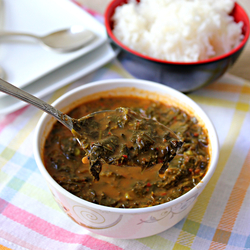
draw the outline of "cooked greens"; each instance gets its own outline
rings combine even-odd
[[[99,175],[102,168],[102,163],[104,163],[121,166],[140,166],[143,170],[152,166],[158,163],[162,163],[160,171],[162,174],[167,169],[169,161],[171,161],[183,144],[174,133],[165,126],[156,121],[156,120],[143,117],[130,109],[121,107],[113,111],[97,112],[91,115],[74,121],[77,126],[77,133],[81,135],[80,142],[87,155],[90,165],[90,171],[96,180],[99,180]]]
[[[98,117],[90,117],[84,121],[84,129],[82,138],[82,146],[78,143],[70,131],[59,123],[55,124],[46,140],[44,151],[44,163],[51,176],[64,188],[76,196],[91,202],[107,206],[123,208],[134,208],[151,206],[161,204],[177,198],[190,190],[202,180],[209,166],[209,142],[206,130],[200,125],[195,117],[176,107],[170,106],[144,98],[126,97],[109,97],[87,102],[74,109],[68,114],[72,117],[79,118],[96,111],[118,109],[110,117],[106,116],[100,122]],[[156,120],[165,125],[164,129],[155,131],[154,125]],[[121,106],[130,108],[121,110]],[[174,134],[167,130],[167,126]],[[151,124],[149,122],[146,118],[150,118]],[[83,151],[83,145],[87,148]],[[128,118],[131,114],[133,118]]]

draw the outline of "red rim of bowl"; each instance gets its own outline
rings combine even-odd
[[[244,37],[240,44],[229,52],[216,57],[211,58],[206,60],[202,60],[195,62],[174,62],[155,58],[144,55],[134,50],[133,50],[126,46],[117,39],[114,35],[112,31],[111,23],[112,23],[111,19],[114,13],[116,7],[126,4],[126,1],[113,0],[109,4],[106,9],[104,17],[105,17],[105,26],[109,37],[120,47],[128,52],[144,59],[159,63],[165,63],[179,65],[188,65],[203,64],[212,63],[212,62],[221,60],[232,55],[239,50],[244,47],[249,37],[250,29],[250,25],[248,16],[244,9],[237,3],[236,2],[233,10],[231,14],[232,15],[238,19],[240,19],[235,21],[243,21],[243,26],[242,30],[244,35]],[[237,15],[234,14],[237,13]]]

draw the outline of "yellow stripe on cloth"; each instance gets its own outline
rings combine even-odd
[[[213,238],[213,241],[225,244],[223,248],[220,249],[225,249],[229,239],[239,212],[244,201],[245,197],[246,194],[250,184],[250,174],[249,169],[250,155],[250,151],[249,151],[237,180],[233,188],[229,198],[223,214],[220,221]],[[210,249],[214,249],[213,248],[215,244],[213,243],[212,242]]]
[[[189,95],[189,97],[193,99],[196,102],[204,105],[211,106],[227,108],[234,109],[245,112],[248,112],[250,109],[250,104],[247,103],[242,100],[241,102],[237,102],[220,99],[204,97],[200,96],[193,95]],[[245,97],[244,99],[247,101],[250,97]]]
[[[250,184],[250,174],[249,169],[250,155],[250,151],[249,151],[240,172],[238,177],[235,183],[225,208],[222,216],[215,233],[213,239],[210,249],[213,249],[214,245],[213,241],[214,242],[218,242],[226,245],[229,239],[239,212],[244,201],[244,199]],[[240,98],[238,99],[242,100],[241,96],[245,94],[245,88],[242,88],[242,92]],[[221,248],[223,249],[227,248],[226,247],[226,246]]]
[[[32,199],[39,201],[42,204],[46,206],[51,208],[51,209],[55,210],[60,213],[63,213],[61,209],[59,207],[55,202],[51,193],[46,190],[44,190],[29,183],[25,182],[23,186],[18,190],[20,193],[25,195]]]
[[[183,231],[187,228],[191,227],[192,220],[194,222],[201,223],[202,221],[210,200],[212,196],[215,189],[216,185],[227,162],[231,154],[237,139],[239,135],[240,131],[245,119],[246,113],[236,109],[234,114],[230,128],[223,144],[220,151],[220,155],[215,173],[214,174],[206,187],[198,198],[196,203],[193,208],[190,212],[184,224],[182,229]],[[194,238],[189,237],[189,242],[184,241],[186,246],[190,246],[193,242]],[[180,233],[178,237],[177,242],[183,242],[183,233]],[[208,99],[207,97],[203,99]]]
[[[235,93],[239,93],[239,100],[241,100],[237,102],[223,99],[217,98],[208,97],[194,94],[189,94],[188,96],[194,100],[195,102],[209,106],[213,106],[220,107],[235,109],[245,112],[248,112],[250,109],[250,101],[249,103],[250,97],[250,86],[249,82],[245,81],[243,85],[235,85],[223,83],[217,84],[212,84],[207,86],[206,89],[211,90],[229,92]]]
[[[240,132],[243,123],[245,118],[245,114],[236,111],[232,119],[232,123],[227,135],[223,145],[222,146],[220,151],[220,155],[217,166],[216,170],[205,189],[203,191],[201,196],[199,196],[197,201],[195,205],[189,214],[188,219],[201,223],[206,209],[210,199],[216,186],[216,184],[230,156]]]
[[[179,236],[173,249],[174,250],[175,250],[179,249],[178,245],[179,243],[182,247],[183,246],[187,247],[187,249],[190,249],[192,245],[192,243],[194,240],[196,236],[196,235],[191,234],[185,231],[181,231]],[[183,249],[185,249],[184,247]]]
[[[138,242],[140,242],[146,246],[153,250],[171,249],[172,249],[173,245],[174,247],[174,242],[170,241],[171,240],[165,239],[163,238],[158,235],[155,235],[153,236],[137,239]]]
[[[187,95],[193,100],[198,103],[201,104],[209,106],[213,106],[218,107],[228,108],[235,109],[236,105],[236,102],[232,101],[214,98],[206,97],[193,94],[192,94]]]

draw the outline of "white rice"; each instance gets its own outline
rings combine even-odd
[[[193,62],[203,60],[223,54],[228,52],[238,45],[243,38],[242,31],[242,22],[236,24],[233,19],[229,14],[232,10],[234,6],[234,0],[141,0],[139,4],[134,0],[130,0],[129,3],[116,8],[113,18],[114,22],[114,35],[124,44],[134,50],[148,56],[164,60],[179,62]]]

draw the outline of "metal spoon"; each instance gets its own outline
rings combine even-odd
[[[92,40],[94,39],[95,35],[92,31],[86,29],[82,26],[78,25],[74,25],[70,27],[70,28],[57,31],[49,34],[45,36],[38,36],[33,34],[16,32],[1,31],[0,34],[0,38],[12,36],[26,36],[31,37],[37,39],[40,43],[46,47],[54,50],[58,52],[68,52],[76,50],[81,48]]]
[[[157,159],[161,159],[163,163],[160,167],[159,173],[162,174],[167,168],[169,163],[174,157],[176,153],[183,144],[173,132],[162,124],[154,120],[143,117],[127,108],[119,108],[115,110],[104,110],[89,114],[79,119],[74,119],[58,110],[42,100],[28,93],[1,79],[0,80],[0,91],[26,102],[42,110],[56,118],[60,122],[69,129],[76,138],[88,156],[90,167],[90,171],[95,179],[99,180],[99,174],[101,171],[103,161],[115,165],[123,164],[127,160],[124,160],[124,153],[120,154],[124,149],[125,144],[129,147],[126,151],[129,151],[129,156],[126,163],[132,166],[138,163],[144,168],[157,164]],[[143,157],[147,156],[144,151],[150,146],[150,158],[146,163]],[[137,152],[139,147],[142,152]],[[166,153],[158,153],[158,151],[164,152]],[[124,144],[124,140],[128,142]],[[131,144],[131,141],[136,142]],[[157,156],[161,154],[160,158]]]
[[[0,78],[5,79],[6,79],[6,73],[4,69],[0,66]]]

